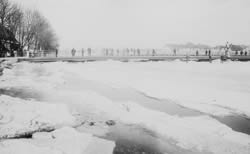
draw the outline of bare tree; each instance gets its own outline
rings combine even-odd
[[[4,26],[5,26],[6,22],[6,19],[11,9],[11,5],[9,1],[7,0],[0,0],[0,24]]]
[[[54,32],[49,23],[44,16],[42,16],[40,12],[36,10],[24,10],[20,8],[17,4],[13,3],[12,3],[8,0],[0,0],[0,24],[12,32],[16,37],[16,38],[20,44],[22,50],[25,48],[29,49],[32,48],[36,50],[40,49],[45,50],[53,49],[57,48],[58,44],[57,38]]]
[[[22,20],[23,14],[23,12],[21,8],[16,4],[12,4],[10,8],[10,10],[6,18],[6,27],[15,35],[16,35],[18,27],[20,26]]]
[[[34,15],[35,15],[36,19],[35,24],[35,35],[34,40],[35,48],[37,49],[41,49],[45,50],[54,49],[57,47],[57,38],[54,32],[49,23],[46,19],[46,18],[42,16],[39,12],[36,11]]]
[[[47,50],[51,49],[55,49],[57,45],[57,39],[55,34],[47,20],[38,11],[26,10],[22,18],[22,21],[19,27],[17,36],[20,43],[23,48],[26,47],[29,49],[31,47],[36,50],[40,49]]]
[[[35,31],[34,33],[34,21],[33,12],[30,10],[26,10],[23,14],[22,18],[17,30],[18,30],[17,35],[16,35],[18,40],[20,44],[22,49],[25,47],[30,47],[32,43]]]

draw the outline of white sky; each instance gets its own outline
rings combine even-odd
[[[46,16],[57,33],[60,41],[61,48],[104,47],[162,47],[167,43],[183,43],[190,42],[211,44],[209,45],[223,44],[227,41],[238,44],[250,44],[250,0],[14,0],[27,7],[37,8]]]

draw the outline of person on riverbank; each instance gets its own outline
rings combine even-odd
[[[14,57],[17,57],[18,56],[17,52],[18,54],[17,50],[15,50],[13,51]]]
[[[58,57],[58,49],[55,50],[56,57]]]
[[[30,53],[29,50],[24,50],[26,53],[26,57],[29,58],[30,57]]]
[[[212,62],[212,59],[211,50],[208,51],[209,61]]]
[[[244,55],[247,56],[247,51],[246,52],[245,50]]]

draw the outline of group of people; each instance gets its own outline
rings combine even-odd
[[[130,56],[141,56],[141,49],[129,49],[129,48],[122,50],[117,49],[117,50],[110,48],[106,48],[102,50],[104,51],[103,52],[104,56],[113,56],[117,55]],[[92,49],[90,48],[85,49],[87,50],[83,49],[81,50],[81,54],[83,57],[86,56],[91,56],[92,54]],[[235,51],[235,56],[247,56],[248,54],[248,52],[246,51]],[[154,49],[153,49],[149,51],[148,49],[147,54],[148,55],[155,56],[156,54],[156,50]],[[205,53],[203,55],[211,57],[212,56],[212,52],[209,48],[209,50],[205,50]],[[73,48],[71,51],[71,54],[73,57],[76,56],[76,49]],[[175,56],[177,55],[177,51],[175,48],[173,51],[173,55]],[[198,56],[200,55],[199,51],[197,50],[196,49],[195,55]],[[225,53],[226,55],[230,53],[229,52],[228,49]],[[56,55],[57,57],[58,52],[57,50]]]
[[[113,56],[117,55],[117,56],[122,54],[124,56],[141,56],[141,49],[137,48],[139,49],[128,49],[128,48],[122,51],[122,52],[118,49],[116,50],[112,48],[108,49],[110,48],[106,48],[102,50],[105,52],[103,52],[105,56]],[[87,48],[87,50],[83,49],[82,48],[81,53],[82,57],[87,56],[91,56],[92,54],[92,50],[91,48]],[[151,55],[154,56],[156,55],[156,51],[157,50],[153,49],[149,51],[148,50],[147,55]],[[76,52],[77,52],[75,48],[74,47],[71,51],[71,53],[72,57],[76,56]]]
[[[210,56],[208,57],[212,56],[212,54],[211,50],[205,50],[205,56]],[[199,56],[199,51],[197,49],[195,55],[198,56]]]
[[[73,58],[76,54],[76,49],[73,48],[71,51],[71,54]],[[87,50],[87,56],[91,56],[92,50],[93,49],[89,48]],[[83,48],[81,51],[82,56],[85,56],[85,51]]]
[[[242,56],[247,56],[248,54],[248,52],[246,51],[235,51],[235,56],[239,56],[237,55]],[[211,56],[211,50],[206,50],[205,52],[205,56]],[[199,56],[199,52],[197,49],[196,54],[196,56]],[[229,51],[224,52],[227,54],[225,55],[229,54]],[[174,54],[175,54],[175,53],[174,52]]]
[[[118,49],[116,50],[112,48],[108,49],[109,48],[105,48],[104,51],[104,55],[107,56],[116,56],[114,55],[121,56],[119,55],[126,56],[141,56],[142,54],[141,49],[137,48],[139,49],[132,48],[130,49],[128,48],[121,50]],[[148,55],[152,55],[152,56],[156,55],[156,52],[153,48],[152,52],[151,50],[149,51],[148,49],[147,54]]]
[[[243,56],[247,56],[248,55],[247,51],[235,51],[235,55],[238,56],[238,55]]]

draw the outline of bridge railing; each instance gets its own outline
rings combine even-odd
[[[56,50],[40,50],[38,51],[25,51],[24,54],[25,57],[34,57],[32,58],[37,57],[56,57]]]
[[[24,55],[27,57],[57,57],[55,56],[62,57],[96,57],[94,56],[103,57],[118,57],[137,56],[135,57],[142,56],[187,56],[209,56],[208,52],[207,54],[203,52],[199,52],[199,54],[197,54],[193,52],[183,52],[175,53],[167,51],[166,52],[163,50],[156,50],[155,53],[150,50],[142,50],[139,52],[135,52],[131,51],[121,50],[118,52],[117,51],[111,52],[107,52],[103,50],[99,50],[95,49],[97,50],[92,50],[90,53],[86,51],[84,52],[80,51],[82,50],[75,51],[77,52],[73,55],[69,49],[69,51],[65,51],[63,52],[59,50],[57,54],[56,50],[43,50],[31,52],[26,52]],[[225,52],[217,52],[219,51],[213,52],[212,50],[211,55],[212,56],[225,56]],[[235,55],[235,53],[230,53],[230,56],[249,56],[250,54],[250,52],[249,52],[245,55],[246,54],[240,55]]]

